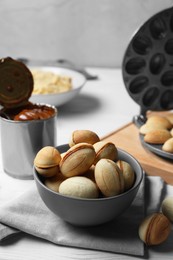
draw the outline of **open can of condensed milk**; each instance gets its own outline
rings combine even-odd
[[[37,152],[45,146],[56,146],[57,136],[56,126],[57,114],[57,109],[53,106],[46,104],[33,104],[28,101],[33,89],[33,80],[32,75],[28,68],[22,63],[9,58],[0,59],[0,103],[3,107],[0,111],[1,144],[3,168],[6,173],[14,178],[23,179],[33,179],[33,175],[32,171],[33,167],[33,161]]]

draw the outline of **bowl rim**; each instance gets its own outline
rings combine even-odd
[[[126,154],[132,160],[136,163],[140,170],[140,174],[138,180],[136,180],[133,186],[128,190],[120,194],[113,196],[109,197],[93,198],[83,198],[71,196],[61,194],[52,190],[47,187],[43,183],[40,179],[38,174],[34,166],[33,164],[33,172],[34,180],[40,184],[42,188],[55,195],[66,199],[78,201],[91,202],[99,202],[114,200],[115,198],[119,198],[129,194],[130,193],[138,186],[139,187],[144,177],[144,171],[141,166],[137,159],[133,156],[124,150],[117,147],[118,153]],[[60,148],[64,148],[67,146],[68,148],[68,144],[62,144],[64,145],[56,146],[56,149]]]

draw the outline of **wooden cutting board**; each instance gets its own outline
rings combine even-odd
[[[158,156],[154,154],[142,146],[142,145],[139,138],[139,129],[132,123],[130,123],[110,134],[102,138],[104,140],[113,142],[117,147],[122,149],[128,152],[136,158],[139,162],[147,174],[153,176],[158,176],[162,177],[165,181],[167,183],[171,185],[173,185],[173,162],[169,161]]]

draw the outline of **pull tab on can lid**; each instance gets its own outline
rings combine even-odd
[[[34,84],[33,79],[32,73],[30,71],[22,62],[15,60],[9,57],[1,59],[0,60],[0,105],[1,105],[6,108],[10,108],[17,107],[23,105],[28,102],[28,100],[32,93]]]

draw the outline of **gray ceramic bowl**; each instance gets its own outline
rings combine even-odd
[[[118,149],[119,159],[128,162],[133,168],[135,172],[136,176],[135,183],[131,189],[119,195],[107,198],[90,199],[76,198],[62,195],[51,190],[46,187],[43,183],[42,179],[39,175],[34,168],[34,176],[39,194],[46,205],[52,212],[64,220],[72,224],[80,226],[90,226],[102,224],[112,220],[120,215],[130,206],[136,195],[143,177],[143,171],[140,165],[135,158],[126,152],[122,150]],[[63,145],[56,148],[61,152],[65,152],[70,147],[67,145]]]

